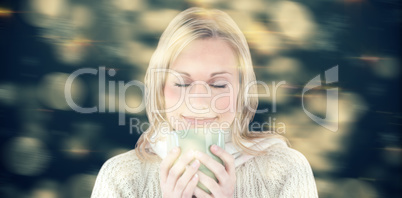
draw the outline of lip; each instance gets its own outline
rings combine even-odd
[[[187,122],[192,124],[193,125],[199,125],[206,124],[214,122],[217,118],[218,117],[199,117],[187,116],[183,116],[182,114],[182,118]]]

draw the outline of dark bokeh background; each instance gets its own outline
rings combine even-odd
[[[247,37],[252,54],[257,78],[269,85],[273,82],[286,81],[286,85],[278,88],[275,105],[278,111],[272,112],[273,97],[261,99],[259,108],[270,108],[269,113],[257,114],[254,121],[286,126],[285,136],[289,139],[293,147],[303,153],[311,164],[315,175],[320,197],[401,197],[401,164],[400,49],[401,2],[396,0],[328,0],[306,1],[254,0],[245,1],[157,0],[98,0],[27,0],[15,1],[9,0],[0,2],[0,160],[0,197],[26,197],[45,198],[68,197],[89,197],[97,174],[101,166],[108,158],[134,148],[140,131],[130,130],[129,118],[137,118],[146,123],[145,111],[125,114],[126,125],[118,125],[118,114],[108,104],[104,113],[83,114],[73,111],[68,105],[64,96],[64,86],[69,75],[78,69],[103,67],[116,69],[116,76],[106,76],[106,91],[110,88],[109,81],[126,83],[132,80],[142,81],[147,65],[162,32],[177,13],[189,7],[198,6],[221,9],[233,17]],[[329,87],[339,87],[339,131],[332,132],[314,122],[304,113],[301,103],[301,93],[303,87],[310,79],[337,65],[339,70],[339,82]],[[137,107],[142,101],[140,89],[133,87],[127,89],[124,97],[112,92],[100,93],[98,75],[84,74],[74,81],[72,88],[72,96],[75,102],[84,107],[99,106],[99,97],[110,98],[117,100],[122,97],[128,106]],[[314,114],[324,116],[326,108],[325,86],[305,94],[306,108]]]

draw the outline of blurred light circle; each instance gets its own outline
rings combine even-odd
[[[308,156],[308,160],[314,170],[321,171],[331,171],[337,169],[338,164],[330,159],[326,154],[332,152],[341,152],[345,149],[342,145],[342,139],[346,133],[335,133],[326,131],[323,127],[319,125],[310,119],[301,108],[295,108],[288,112],[276,116],[276,125],[279,122],[284,122],[286,125],[286,132],[285,136],[291,141],[292,147]],[[314,147],[310,144],[313,143]]]
[[[279,52],[283,47],[282,40],[278,35],[271,32],[268,29],[264,24],[260,23],[254,23],[256,22],[249,24],[247,29],[244,32],[246,37],[250,44],[251,48],[257,50],[259,53],[264,54],[274,54]]]
[[[27,121],[22,124],[22,127],[24,136],[35,138],[37,138],[43,140],[47,138],[48,134],[45,130],[43,125],[39,122],[31,121],[32,122]]]
[[[30,24],[34,26],[44,28],[48,27],[53,23],[54,19],[51,17],[47,16],[32,12],[33,13],[27,13],[22,15],[22,16],[25,20],[26,21]]]
[[[57,181],[44,179],[44,180],[37,181],[31,191],[29,197],[34,198],[57,198],[61,197],[60,195],[59,188],[59,184],[56,182]]]
[[[119,104],[118,100],[119,102],[118,94],[112,93],[106,93],[105,96],[105,104],[106,104],[105,108],[106,108],[108,112],[113,113],[119,111]]]
[[[125,102],[128,108],[128,109],[125,109],[130,113],[142,114],[145,113],[145,101],[144,101],[141,93],[138,94],[130,93],[128,94],[127,94],[125,98]],[[142,111],[135,110],[135,112],[131,112],[129,109],[138,109]]]
[[[111,33],[111,38],[117,42],[121,43],[125,43],[129,41],[133,38],[133,35],[137,34],[139,31],[132,27],[137,27],[134,25],[129,24],[131,25],[121,25],[117,28]]]
[[[259,12],[263,12],[266,10],[266,6],[264,2],[261,0],[250,0],[246,1],[242,0],[233,0],[230,5],[233,9],[238,10],[245,11],[253,13]]]
[[[126,52],[125,56],[127,61],[132,64],[134,64],[137,66],[141,66],[136,69],[141,69],[145,71],[148,66],[150,60],[153,53],[154,53],[154,49],[142,43],[138,42],[130,41],[132,42],[126,42],[124,47],[125,49],[124,51]]]
[[[83,140],[76,136],[68,138],[67,138],[62,142],[61,147],[62,149],[68,157],[79,159],[80,158],[86,157],[90,152],[88,143],[84,140]]]
[[[142,24],[146,30],[152,33],[159,33],[163,32],[172,19],[180,12],[176,10],[166,9],[161,9],[157,10],[144,12],[143,11],[140,17],[140,20]]]
[[[252,17],[250,13],[242,12],[243,11],[227,10],[221,10],[223,11],[229,15],[236,23],[243,32],[245,34],[247,33],[251,23],[255,22],[255,19]]]
[[[65,0],[32,0],[28,2],[30,2],[34,11],[47,16],[55,17],[62,13],[63,9],[65,9]]]
[[[188,3],[194,6],[201,7],[212,7],[217,4],[222,3],[226,0],[186,0]]]
[[[42,143],[39,139],[23,137],[16,137],[7,142],[5,146],[4,162],[7,168],[12,172],[16,174],[28,176],[35,176],[40,174],[47,168],[50,158],[48,152],[44,147]]]
[[[345,122],[346,123],[352,123],[358,121],[363,114],[366,113],[367,109],[368,109],[366,101],[360,95],[350,92],[345,92],[340,95],[339,96],[339,122],[341,123]]]
[[[77,122],[72,124],[74,134],[78,135],[81,140],[89,141],[93,140],[100,134],[99,132],[102,128],[100,124],[99,123],[87,122]]]
[[[278,23],[279,27],[285,35],[297,41],[303,41],[309,37],[313,33],[315,28],[312,15],[309,10],[299,3],[288,1],[281,1],[277,6],[275,16]]]
[[[312,90],[314,91],[309,91],[305,94],[303,99],[305,107],[306,110],[315,115],[325,118],[326,111],[327,105],[327,94],[326,96],[325,90]],[[332,107],[327,107],[330,108]]]
[[[243,12],[241,11],[225,10],[226,13],[231,16],[236,23],[242,31],[247,39],[251,49],[255,49],[258,52],[262,54],[274,54],[280,51],[283,47],[282,37],[280,38],[279,34],[270,31],[265,23],[258,22],[253,18],[251,13]]]
[[[62,42],[62,43],[52,45],[55,47],[56,51],[56,58],[60,61],[66,64],[72,65],[76,65],[80,63],[83,60],[87,53],[88,41],[84,39],[78,39],[74,40],[67,40]]]
[[[114,0],[113,2],[115,6],[119,9],[129,11],[141,11],[145,9],[146,5],[146,1],[142,0]]]
[[[279,77],[286,76],[287,78],[292,77],[296,75],[300,75],[301,65],[301,63],[297,60],[293,58],[285,57],[276,57],[272,59],[267,67],[267,70],[270,75],[279,76]]]
[[[7,83],[9,84],[0,84],[0,104],[3,104],[8,106],[12,106],[16,103],[17,99],[17,94],[18,90],[16,86],[13,84],[11,84]]]
[[[47,189],[34,189],[33,192],[32,192],[30,197],[33,198],[57,198],[60,196],[58,196],[56,191],[51,190]]]
[[[320,197],[331,197],[331,196],[333,193],[333,189],[335,189],[335,183],[333,179],[329,179],[325,178],[325,179],[316,177],[318,178],[315,178],[317,187],[318,190],[319,188],[320,194],[319,192]]]
[[[25,9],[29,11],[30,12],[25,13],[22,15],[26,21],[37,27],[46,27],[52,24],[54,19],[61,16],[62,15],[64,11],[66,11],[67,4],[65,0],[30,0],[32,1],[28,1],[23,5]]]
[[[70,108],[67,103],[64,92],[66,82],[69,77],[69,75],[65,73],[54,72],[44,76],[38,88],[38,93],[41,100],[48,106],[54,109],[63,110],[69,110]],[[72,83],[70,93],[74,103],[78,105],[83,101],[84,97],[84,86],[81,80],[77,76]]]
[[[310,112],[318,115],[324,118],[327,113],[334,112],[339,112],[337,117],[339,123],[352,123],[357,121],[367,110],[367,105],[363,98],[356,94],[346,92],[338,95],[338,106],[331,105],[327,106],[327,97],[326,90],[319,90],[319,92],[312,93],[306,92],[304,100],[305,108]]]
[[[373,69],[374,73],[378,76],[389,79],[394,79],[400,76],[400,67],[399,60],[395,59],[397,58],[389,57],[385,57],[383,58],[379,58],[379,60],[374,64]]]
[[[73,25],[79,28],[90,28],[93,23],[94,18],[93,14],[89,8],[85,6],[82,6],[79,5],[72,7],[72,11],[71,9],[72,15],[72,21]]]
[[[273,106],[275,106],[278,104],[285,104],[290,101],[290,89],[285,86],[283,86],[287,84],[283,84],[279,81],[273,81],[273,83],[269,82],[265,82],[266,86],[262,84],[258,84],[257,87],[260,101],[265,101],[270,103],[273,104],[269,106],[268,110],[271,112],[273,111]],[[263,94],[265,95],[267,96],[263,96]]]

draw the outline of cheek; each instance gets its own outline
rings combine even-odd
[[[230,104],[234,102],[232,98],[229,97],[231,96],[224,96],[226,97],[222,97],[216,100],[215,104],[215,108],[219,110],[222,110],[227,109],[234,106],[232,105],[234,104]]]
[[[235,111],[236,109],[237,93],[238,92],[230,92],[228,93],[221,93],[221,95],[218,94],[218,95],[214,97],[219,97],[216,99],[214,104],[216,109],[221,110],[228,109],[228,111]]]
[[[164,90],[165,102],[165,108],[167,109],[172,107],[176,105],[180,100],[180,91],[179,91],[173,87],[169,86],[165,86]]]
[[[216,109],[224,111],[220,113],[222,118],[223,119],[227,121],[232,120],[233,120],[236,112],[236,108],[237,94],[233,93],[233,94],[217,99],[215,103],[215,107]]]

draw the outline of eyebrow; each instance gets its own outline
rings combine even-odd
[[[232,75],[232,74],[228,72],[223,71],[221,72],[216,72],[211,74],[210,76],[212,77],[217,75],[226,74]]]
[[[210,77],[215,77],[213,76],[225,74],[232,75],[232,74],[228,72],[223,71],[221,72],[215,72],[210,75]],[[173,70],[178,73],[186,76],[191,77],[191,75],[189,73]]]

